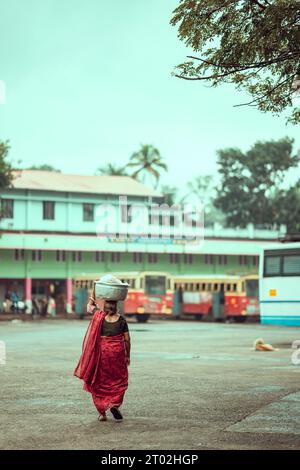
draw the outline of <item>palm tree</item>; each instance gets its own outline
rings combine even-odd
[[[155,188],[157,188],[160,176],[159,169],[167,170],[167,166],[162,160],[162,158],[158,149],[151,145],[143,145],[142,143],[140,150],[134,153],[133,153],[127,166],[130,167],[137,167],[136,171],[131,175],[134,179],[135,178],[142,174],[143,176],[142,180],[144,182],[146,175],[150,175],[155,178]]]
[[[112,163],[107,163],[105,167],[101,167],[96,170],[96,174],[101,175],[121,176],[128,176],[127,172],[126,171],[126,167],[118,167],[116,164]]]

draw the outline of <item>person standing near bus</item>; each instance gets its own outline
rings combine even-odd
[[[173,297],[173,305],[172,312],[175,318],[180,318],[181,314],[182,314],[183,296],[183,290],[181,284],[175,291]]]
[[[94,293],[88,304],[87,309],[88,313],[92,313],[93,317],[88,327],[83,343],[82,354],[75,370],[74,375],[84,381],[84,389],[92,395],[94,404],[99,413],[99,421],[107,421],[106,411],[109,410],[117,421],[124,419],[119,409],[123,402],[124,396],[128,386],[128,367],[130,364],[130,337],[127,323],[117,310],[117,301],[105,300],[104,305],[96,304]]]

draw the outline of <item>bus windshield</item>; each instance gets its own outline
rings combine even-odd
[[[258,290],[259,289],[258,284],[258,280],[256,279],[251,279],[246,280],[246,295],[247,297],[251,297],[258,298],[259,295]]]
[[[152,295],[165,295],[166,291],[166,277],[164,276],[145,276],[145,294]]]

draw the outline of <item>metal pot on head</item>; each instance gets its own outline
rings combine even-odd
[[[96,299],[101,299],[118,301],[122,301],[126,299],[128,292],[129,284],[120,280],[115,277],[111,275],[104,275],[99,280],[95,281],[95,295]]]

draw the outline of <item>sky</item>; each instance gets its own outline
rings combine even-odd
[[[10,157],[15,162],[20,160],[23,167],[47,163],[67,173],[94,174],[97,168],[109,162],[124,166],[141,144],[151,144],[158,148],[168,167],[168,171],[161,176],[161,183],[183,188],[198,175],[217,174],[216,150],[235,146],[246,152],[257,140],[276,140],[286,136],[295,137],[295,150],[300,149],[299,127],[286,124],[286,117],[262,113],[254,108],[233,106],[250,100],[248,95],[236,91],[233,85],[223,85],[217,88],[211,88],[203,82],[181,80],[171,75],[175,66],[183,61],[192,52],[178,38],[176,28],[169,24],[173,11],[179,0],[79,0],[0,0],[0,80],[5,81],[6,95],[5,104],[0,104],[0,140],[9,140],[11,146]],[[300,177],[300,168],[292,172],[291,178]]]

